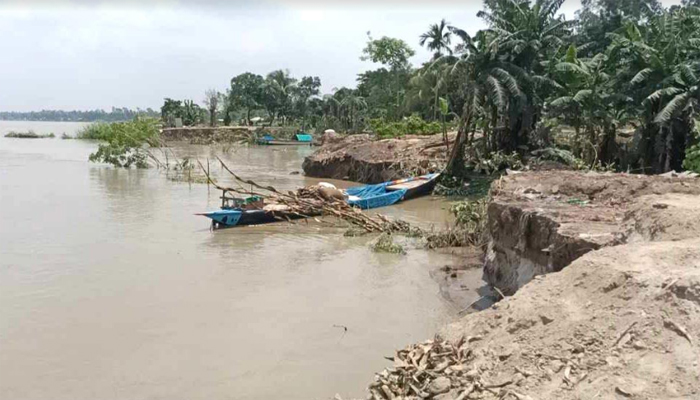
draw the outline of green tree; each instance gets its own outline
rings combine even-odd
[[[269,115],[270,119],[270,126],[278,116],[283,118],[283,123],[286,122],[286,117],[292,113],[293,105],[293,95],[297,84],[297,80],[291,77],[288,70],[276,70],[267,75],[264,82],[261,100],[261,105],[265,108]]]
[[[384,37],[374,40],[368,31],[368,42],[366,46],[363,50],[363,55],[360,60],[373,62],[388,66],[391,75],[393,79],[389,82],[385,82],[381,90],[387,93],[387,97],[392,98],[395,102],[387,107],[391,118],[396,119],[400,118],[402,114],[403,99],[405,95],[405,86],[408,80],[411,67],[409,58],[415,55],[415,51],[408,46],[403,40],[394,38]]]
[[[120,168],[129,168],[133,166],[137,168],[147,168],[149,158],[157,162],[154,156],[148,151],[148,147],[159,147],[159,133],[157,120],[149,118],[138,118],[133,121],[101,125],[102,134],[102,141],[99,145],[97,151],[89,156],[90,162],[104,162]]]
[[[318,96],[320,92],[321,81],[319,77],[304,76],[293,89],[293,104],[295,116],[302,121],[302,129],[306,129],[306,123],[311,115],[310,101],[314,96]]]
[[[183,118],[184,110],[181,101],[168,98],[165,98],[163,106],[161,108],[161,117],[164,125],[168,127],[175,126],[175,118]]]
[[[184,100],[183,104],[182,115],[182,119],[183,125],[188,126],[194,126],[202,121],[202,110],[200,106],[195,103],[191,100]]]
[[[420,35],[419,45],[425,46],[430,50],[434,52],[433,58],[437,59],[442,56],[442,52],[446,52],[452,55],[452,50],[450,46],[451,40],[451,32],[445,19],[442,19],[439,23],[430,25],[429,30],[426,32]]]
[[[246,122],[250,126],[251,112],[262,107],[263,95],[265,81],[263,77],[249,72],[246,72],[231,79],[228,95],[228,112],[232,112],[237,109],[241,108],[245,110]]]

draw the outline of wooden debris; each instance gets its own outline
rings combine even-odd
[[[614,342],[613,347],[617,347],[617,346],[623,338],[637,323],[637,321],[635,321],[627,327],[618,337],[616,341]]]
[[[688,333],[686,329],[672,320],[667,318],[668,319],[664,319],[664,326],[674,331],[682,336],[687,339],[690,344],[693,345],[693,341],[691,337]]]
[[[615,391],[620,394],[626,397],[631,397],[632,395],[631,393],[625,390],[618,386],[616,388],[615,386]]]
[[[391,220],[380,214],[369,215],[343,201],[330,201],[323,197],[317,186],[311,186],[299,189],[295,192],[282,192],[271,186],[265,186],[248,179],[244,179],[228,168],[222,160],[217,157],[223,169],[233,177],[239,186],[235,188],[221,186],[213,180],[208,171],[200,162],[199,164],[209,183],[223,191],[250,196],[254,195],[263,198],[266,204],[277,204],[285,206],[287,209],[280,219],[287,220],[289,215],[295,216],[310,217],[321,215],[327,215],[334,216],[361,228],[368,232],[393,232],[421,234],[420,230],[401,220]]]
[[[375,375],[375,381],[369,385],[370,393],[374,396],[379,395],[386,399],[391,398],[387,390],[397,399],[414,397],[427,398],[449,392],[453,394],[457,400],[462,400],[487,393],[494,394],[506,394],[503,388],[514,383],[514,379],[508,379],[502,382],[488,383],[482,381],[483,369],[476,364],[470,349],[470,343],[474,338],[462,338],[455,342],[451,342],[437,337],[433,340],[411,345],[397,352],[393,358],[393,368],[387,368],[381,373]]]
[[[531,396],[521,394],[512,390],[511,390],[507,393],[515,397],[519,400],[533,400]]]

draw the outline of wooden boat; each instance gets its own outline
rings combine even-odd
[[[320,215],[320,211],[311,215],[307,214],[303,215],[288,210],[284,205],[265,205],[263,199],[255,196],[244,199],[229,197],[225,191],[222,197],[222,207],[218,210],[196,214],[210,218],[215,229],[238,226],[262,224],[280,221],[297,219]],[[344,190],[348,197],[347,202],[351,205],[363,209],[370,209],[388,206],[403,201],[430,194],[436,185],[439,175],[435,173],[416,177],[397,180],[378,184],[353,187]]]
[[[349,195],[348,202],[351,205],[356,206],[362,209],[369,209],[382,207],[394,204],[403,200],[408,200],[425,195],[430,194],[434,188],[440,175],[436,173],[421,176],[396,180],[374,185],[369,185],[349,188],[344,191]]]
[[[293,212],[277,211],[271,211],[260,209],[256,210],[226,209],[222,209],[210,212],[197,214],[211,219],[214,229],[227,228],[236,226],[257,225],[281,221],[298,219],[310,217],[315,215],[301,215]]]
[[[258,144],[265,145],[270,145],[293,146],[313,146],[314,142],[312,136],[308,134],[295,134],[292,140],[277,140],[273,137],[269,135],[264,136],[258,140]]]

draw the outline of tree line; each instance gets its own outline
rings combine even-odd
[[[158,112],[150,108],[144,110],[139,108],[135,109],[112,107],[111,111],[107,111],[100,109],[81,111],[75,110],[71,111],[57,110],[47,110],[24,112],[0,112],[0,120],[17,121],[52,121],[75,122],[113,122],[128,121],[133,119],[137,116],[155,117],[159,116]]]
[[[276,70],[264,76],[246,72],[232,78],[225,92],[207,91],[204,108],[191,102],[166,99],[161,112],[164,122],[181,117],[184,124],[249,123],[260,118],[267,123],[295,124],[304,129],[333,129],[351,132],[385,129],[383,125],[413,119],[451,124],[458,130],[449,168],[459,167],[466,147],[478,149],[483,153],[519,152],[558,145],[589,163],[616,163],[618,167],[646,172],[681,170],[686,153],[698,154],[695,120],[700,96],[700,0],[683,0],[682,4],[665,9],[657,0],[584,0],[572,20],[559,13],[564,0],[484,0],[484,9],[477,14],[488,26],[471,36],[466,30],[443,19],[418,36],[418,44],[434,52],[432,58],[418,67],[409,63],[415,52],[404,40],[386,37],[375,39],[369,34],[361,59],[381,64],[380,68],[358,74],[356,88],[334,88],[333,93],[320,95],[321,79],[311,76],[293,78],[287,70]]]

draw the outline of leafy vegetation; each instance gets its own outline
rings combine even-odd
[[[686,152],[686,157],[683,166],[688,170],[698,173],[700,173],[700,145],[696,144],[688,148]]]
[[[413,116],[405,117],[399,121],[391,122],[387,121],[383,118],[378,118],[370,120],[369,124],[373,131],[381,138],[396,137],[400,137],[408,134],[425,135],[431,135],[439,133],[442,131],[442,127],[440,123],[434,121],[432,122],[427,122],[418,116],[412,115]]]
[[[446,134],[448,125],[457,129],[456,144],[451,147],[447,172],[459,176],[465,174],[465,164],[486,171],[515,165],[530,157],[530,152],[545,149],[569,152],[571,162],[582,168],[615,168],[655,173],[682,168],[686,154],[695,155],[694,117],[700,105],[700,10],[694,1],[664,9],[657,0],[585,0],[575,19],[566,19],[560,12],[563,0],[486,0],[478,16],[487,23],[487,28],[473,34],[443,19],[417,35],[417,43],[433,52],[431,59],[417,67],[409,62],[415,51],[404,40],[388,37],[375,38],[370,35],[360,58],[379,67],[359,74],[357,88],[337,88],[330,94],[320,95],[320,78],[308,76],[298,79],[281,69],[263,76],[247,72],[233,78],[226,93],[217,97],[218,111],[208,101],[210,125],[216,113],[226,123],[252,124],[256,120],[322,131],[330,128],[351,133],[370,130],[380,137],[395,137],[407,134]],[[162,114],[165,121],[179,109],[166,101]],[[183,118],[183,123],[202,123],[202,118]]]
[[[384,138],[410,134],[446,133],[448,126],[456,128],[457,135],[450,151],[447,173],[461,177],[469,165],[487,171],[530,158],[531,152],[546,149],[566,150],[581,168],[607,168],[658,173],[695,165],[698,139],[695,134],[695,117],[700,109],[700,8],[695,0],[665,8],[656,0],[584,0],[574,19],[567,19],[561,13],[562,0],[484,0],[484,9],[477,14],[488,26],[472,34],[445,19],[427,26],[425,32],[416,32],[416,43],[432,51],[432,58],[421,65],[410,64],[416,50],[402,40],[385,36],[376,38],[369,34],[360,58],[376,67],[358,74],[356,88],[341,87],[322,95],[320,78],[313,76],[295,77],[282,68],[262,76],[248,71],[232,78],[223,94],[215,90],[206,91],[203,108],[191,100],[166,99],[160,111],[164,126],[174,126],[178,118],[183,125],[256,124],[291,126],[318,132],[328,129],[350,133],[371,131]]]
[[[97,125],[87,133],[93,138],[101,140],[96,152],[90,155],[89,160],[93,162],[101,162],[111,164],[116,167],[127,168],[133,166],[137,168],[147,168],[149,159],[157,161],[147,148],[159,146],[159,132],[157,120],[148,118],[138,118],[132,121]]]
[[[97,122],[86,126],[78,131],[76,136],[78,139],[95,140],[107,140],[107,138],[111,133],[111,129],[109,123]]]
[[[466,200],[455,203],[451,206],[450,211],[456,218],[456,222],[455,226],[445,230],[431,232],[425,235],[427,247],[431,249],[449,247],[477,246],[481,246],[485,245],[487,236],[487,198],[483,197],[477,200]]]

